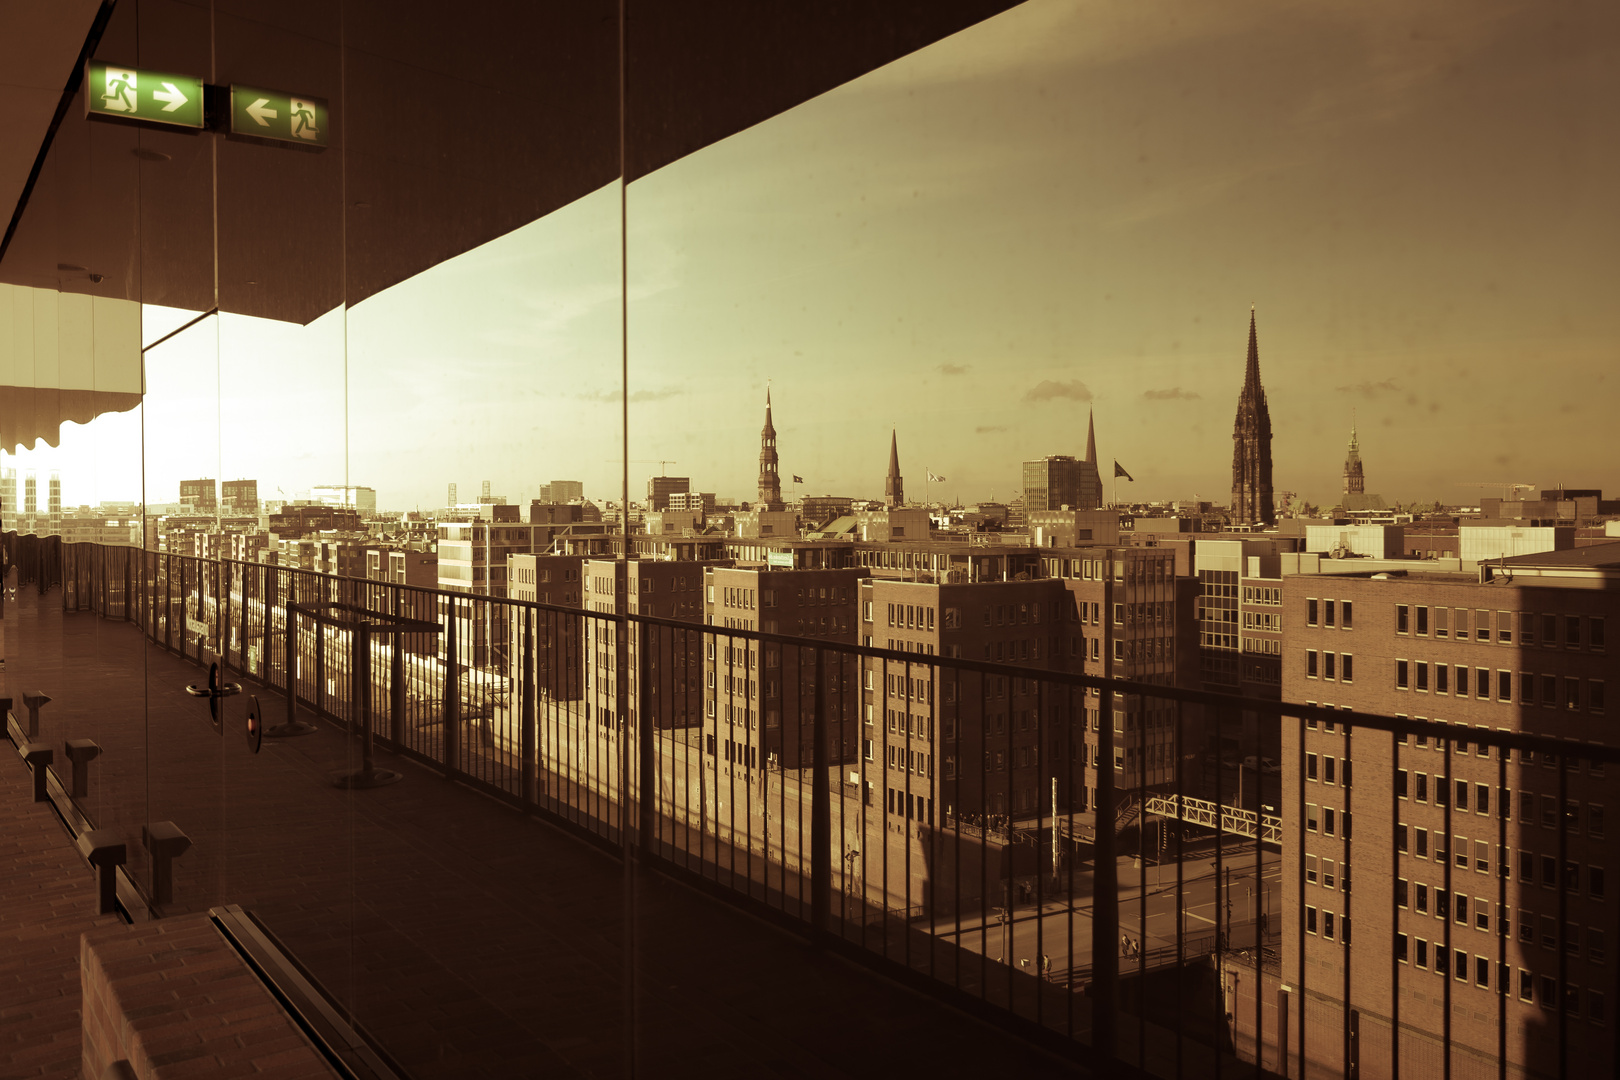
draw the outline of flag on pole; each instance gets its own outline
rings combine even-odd
[[[804,479],[800,476],[796,475],[792,475],[792,482],[795,484],[801,484],[805,483]]]
[[[946,478],[928,471],[927,474],[927,478],[929,482],[940,483],[945,482]]]
[[[1116,459],[1114,462],[1114,477],[1123,477],[1129,481],[1134,482],[1133,477],[1120,465]]]

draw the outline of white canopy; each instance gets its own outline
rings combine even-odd
[[[102,413],[126,411],[141,403],[144,388],[141,358],[139,305],[132,301],[0,283],[0,448],[32,448],[40,441],[57,446],[62,422],[86,423]]]

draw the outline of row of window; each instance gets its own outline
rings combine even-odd
[[[919,776],[932,777],[933,754],[913,750],[891,744],[887,749],[887,763],[889,768],[912,772]]]
[[[1242,591],[1244,603],[1281,606],[1283,591],[1281,587],[1243,586]]]
[[[1341,865],[1334,860],[1312,854],[1305,854],[1305,874],[1307,884],[1320,885],[1325,888],[1340,890],[1346,892],[1350,892],[1350,865],[1347,861]]]
[[[1593,865],[1583,867],[1579,862],[1567,860],[1560,866],[1556,856],[1520,850],[1518,854],[1519,882],[1526,885],[1540,884],[1543,888],[1556,889],[1561,885],[1566,892],[1579,893],[1584,875],[1587,895],[1598,902],[1606,899],[1606,877],[1604,868]],[[1444,833],[1398,824],[1395,833],[1397,850],[1414,858],[1430,858],[1432,837],[1432,856],[1437,863],[1447,859]],[[1462,870],[1472,869],[1481,874],[1490,874],[1492,843],[1484,840],[1469,841],[1466,837],[1454,836],[1452,840],[1453,865]],[[1497,845],[1497,867],[1504,877],[1510,872],[1507,849]]]
[[[1602,712],[1606,704],[1605,681],[1600,679],[1582,679],[1578,677],[1518,672],[1518,703],[1571,710],[1580,710],[1584,703],[1587,711]],[[1397,659],[1395,666],[1395,684],[1397,689],[1468,697],[1470,693],[1470,668],[1466,665],[1432,664],[1428,662]],[[1514,701],[1515,677],[1511,670],[1497,669],[1493,681],[1491,668],[1473,668],[1473,696],[1480,700],[1493,700],[1506,704]]]
[[[1448,792],[1443,777],[1435,776],[1432,794],[1434,805],[1444,807],[1449,803],[1455,810],[1465,812],[1472,808],[1476,814],[1489,816],[1492,786],[1474,782],[1471,801],[1468,780],[1454,780],[1452,790]],[[1596,803],[1584,803],[1571,799],[1566,799],[1563,816],[1564,828],[1576,834],[1584,833],[1600,840],[1606,835],[1604,805]],[[1558,829],[1560,817],[1557,799],[1551,795],[1520,791],[1518,795],[1518,821],[1522,824],[1540,824],[1543,828]],[[1398,797],[1423,804],[1430,800],[1430,777],[1426,773],[1396,770],[1394,791]],[[1498,789],[1498,812],[1505,820],[1512,816],[1512,789]]]
[[[1273,632],[1281,632],[1283,628],[1281,613],[1267,612],[1243,611],[1243,629],[1248,630],[1257,630]]]
[[[1472,974],[1474,984],[1481,988],[1490,989],[1493,965],[1497,970],[1496,990],[1500,995],[1509,993],[1510,968],[1484,955],[1473,956],[1471,965],[1469,954],[1461,950],[1451,951],[1449,962],[1447,947],[1439,942],[1432,943],[1420,938],[1408,939],[1406,934],[1396,934],[1395,950],[1397,960],[1419,968],[1430,968],[1432,951],[1432,970],[1442,976],[1450,975],[1466,983]],[[1544,1009],[1557,1010],[1562,1000],[1563,1012],[1572,1017],[1581,1017],[1582,993],[1580,986],[1566,982],[1561,997],[1558,991],[1558,980],[1549,976],[1536,976],[1526,969],[1518,969],[1518,997],[1529,1004],[1538,1001]],[[1585,995],[1587,1019],[1598,1024],[1606,1023],[1606,1002],[1603,992],[1589,989]]]
[[[1348,757],[1340,760],[1332,756],[1306,753],[1306,780],[1319,781],[1328,784],[1342,783],[1343,787],[1350,787],[1352,780],[1352,762]]]
[[[1437,737],[1432,747],[1436,752],[1444,753],[1448,742],[1452,744],[1459,755],[1468,754],[1471,746],[1477,749],[1477,757],[1488,758],[1492,756],[1492,749],[1485,741],[1471,742],[1466,736],[1469,726],[1460,722],[1457,726],[1459,738],[1442,740]],[[1579,757],[1572,746],[1572,752],[1565,759],[1565,768],[1570,771],[1585,767],[1593,777],[1602,777],[1605,771],[1603,762]],[[1402,746],[1411,745],[1418,749],[1427,749],[1429,745],[1428,736],[1409,736],[1404,734],[1399,737]],[[1518,760],[1525,765],[1536,765],[1538,755],[1533,751],[1518,751]],[[1545,768],[1557,768],[1557,756],[1542,753],[1540,763]],[[1513,760],[1515,752],[1508,748],[1504,752],[1507,760]],[[1478,725],[1478,731],[1490,731],[1485,725]],[[1432,723],[1446,725],[1447,721],[1436,719]],[[1405,714],[1396,714],[1397,719],[1406,719]],[[1421,722],[1424,717],[1414,717]]]
[[[1352,654],[1338,654],[1331,652],[1323,652],[1319,654],[1317,650],[1306,650],[1306,677],[1348,683],[1354,681],[1354,658]]]
[[[1305,829],[1310,832],[1319,832],[1327,836],[1339,836],[1342,828],[1342,839],[1352,839],[1352,815],[1348,812],[1342,812],[1331,806],[1318,807],[1316,803],[1306,803]]]
[[[912,820],[920,820],[929,825],[933,825],[933,799],[890,787],[887,791],[887,811],[892,814],[904,813],[905,818]]]
[[[1395,606],[1397,633],[1463,641],[1513,643],[1516,625],[1519,645],[1534,646],[1538,639],[1543,646],[1577,648],[1587,645],[1594,650],[1603,651],[1606,643],[1605,619],[1601,616],[1539,614],[1526,612],[1496,611],[1493,625],[1492,610],[1437,607],[1432,608],[1399,604]]]
[[[1337,940],[1347,946],[1351,943],[1351,921],[1348,916],[1338,917],[1335,913],[1324,909],[1320,910],[1313,906],[1307,906],[1305,910],[1306,916],[1306,933],[1318,935],[1328,940]]]
[[[1319,626],[1349,630],[1353,628],[1353,602],[1348,600],[1340,601],[1328,599],[1307,598],[1307,625],[1313,627]]]

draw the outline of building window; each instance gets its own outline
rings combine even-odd
[[[1420,635],[1428,635],[1428,623],[1429,609],[1425,606],[1420,606],[1415,609],[1416,633]]]
[[[1409,610],[1408,605],[1401,604],[1396,606],[1396,632],[1404,634],[1409,632]]]
[[[1429,680],[1429,667],[1428,662],[1416,662],[1414,671],[1415,677],[1415,681],[1414,688],[1419,692],[1427,692]]]
[[[1323,675],[1325,679],[1332,680],[1336,678],[1335,668],[1336,655],[1330,651],[1323,654]]]
[[[1571,615],[1566,617],[1565,624],[1565,646],[1571,648],[1578,648],[1581,643],[1581,620],[1580,616]]]
[[[1341,681],[1346,682],[1353,682],[1353,658],[1351,654],[1341,654]]]
[[[1306,650],[1306,676],[1309,678],[1315,678],[1318,674],[1318,652],[1315,650]]]
[[[1408,689],[1409,685],[1409,662],[1404,659],[1396,659],[1396,686],[1400,689]]]

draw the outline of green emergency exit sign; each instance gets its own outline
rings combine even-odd
[[[301,94],[233,84],[230,89],[230,130],[232,134],[252,136],[306,145],[323,147],[327,145],[329,120],[327,102],[323,99]]]
[[[201,129],[204,125],[203,80],[199,77],[123,66],[92,60],[87,62],[85,88],[87,115],[104,116]]]

